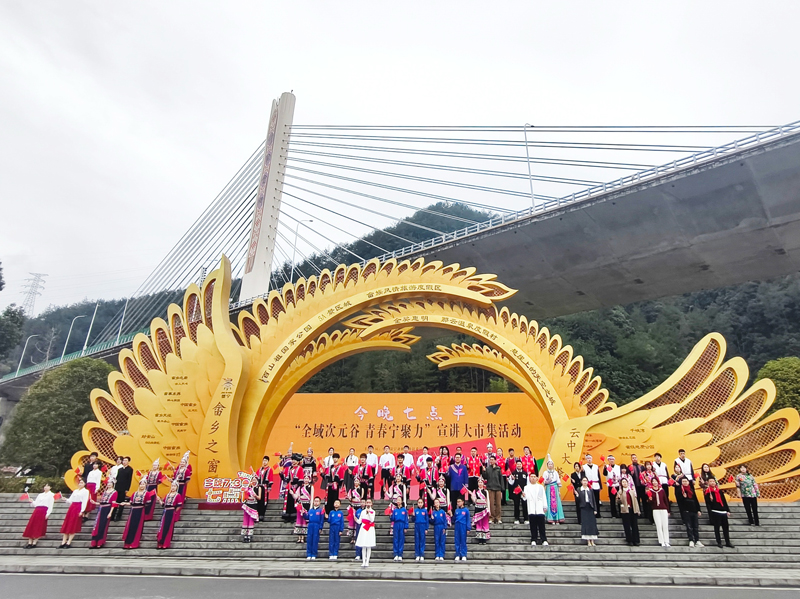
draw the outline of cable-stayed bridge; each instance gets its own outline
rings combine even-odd
[[[433,126],[293,125],[294,97],[286,93],[274,105],[268,136],[136,291],[114,320],[92,336],[90,348],[64,357],[65,361],[82,355],[113,356],[156,316],[164,316],[168,303],[180,300],[187,285],[201,280],[225,252],[231,260],[237,283],[233,288],[234,311],[300,277],[308,277],[343,262],[362,262],[373,257],[407,259],[421,257],[475,266],[521,291],[510,303],[513,309],[540,318],[797,272],[800,241],[800,122],[778,127],[754,126]],[[15,400],[41,371],[61,363],[59,359],[23,369],[0,380],[0,393]]]

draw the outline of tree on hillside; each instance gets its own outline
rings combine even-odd
[[[757,380],[768,378],[772,380],[776,387],[776,398],[772,408],[773,411],[787,407],[794,408],[800,410],[800,357],[786,357],[767,362],[758,372]]]
[[[4,283],[2,267],[2,263],[0,261],[0,290],[1,292],[4,288]]]
[[[16,347],[22,339],[25,320],[24,310],[11,303],[0,315],[0,360],[6,357],[10,351]]]
[[[114,368],[104,361],[88,358],[81,358],[45,373],[25,394],[13,412],[4,443],[0,451],[0,458],[4,463],[27,467],[60,474],[69,468],[72,455],[83,448],[82,429],[84,423],[94,418],[89,399],[91,390],[95,388],[107,389],[107,376]]]

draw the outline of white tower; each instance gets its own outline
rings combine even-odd
[[[242,300],[262,295],[268,292],[281,203],[283,180],[282,174],[285,169],[296,97],[291,93],[283,93],[279,99],[273,101],[260,180],[254,207],[253,221],[247,257],[240,295]]]

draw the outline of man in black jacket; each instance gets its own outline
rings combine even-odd
[[[512,498],[514,506],[514,524],[521,524],[528,520],[527,506],[527,502],[522,499],[522,493],[527,483],[528,476],[523,469],[522,462],[517,460],[516,467],[509,476],[509,493]]]
[[[98,452],[92,452],[89,457],[88,461],[84,465],[83,472],[81,476],[85,483],[89,482],[88,481],[88,475],[93,469],[93,463],[98,460]]]
[[[130,465],[130,457],[125,456],[122,461],[122,467],[118,469],[115,485],[115,489],[117,493],[117,502],[121,505],[113,511],[112,519],[117,521],[121,520],[124,507],[122,504],[127,503],[127,494],[131,486],[133,473],[133,469]]]

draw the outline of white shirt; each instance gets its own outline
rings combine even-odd
[[[691,481],[694,480],[694,476],[693,465],[690,459],[687,458],[683,460],[676,458],[675,460],[675,464],[679,465],[683,474]]]
[[[324,469],[330,469],[331,465],[334,463],[334,459],[331,455],[327,455],[323,460],[322,464]]]
[[[37,507],[47,507],[46,519],[50,517],[54,504],[54,495],[51,491],[39,493],[33,503],[34,508]]]
[[[379,460],[377,454],[373,453],[367,453],[366,456],[366,465],[371,466],[374,468],[378,468]]]
[[[396,463],[394,455],[390,453],[386,454],[381,454],[379,461],[380,468],[385,469],[395,469]]]
[[[523,490],[523,496],[527,503],[528,514],[543,515],[547,512],[547,502],[544,487],[540,484],[536,483],[534,484],[528,483]]]
[[[354,455],[348,455],[345,459],[345,465],[349,468],[358,466],[359,460],[358,456]]]
[[[661,484],[667,484],[669,480],[669,476],[666,464],[662,461],[660,465],[653,461],[652,465],[654,472],[658,477]]]
[[[432,456],[426,453],[423,453],[423,454],[419,456],[416,462],[417,468],[420,470],[426,470],[427,468],[427,458]]]
[[[600,474],[599,467],[595,464],[590,465],[585,463],[583,466],[583,472],[587,479],[588,479],[590,488],[594,490],[598,490],[601,488],[600,479]]]
[[[403,454],[399,454],[404,456],[404,465],[413,467],[414,463],[415,463],[413,457],[410,453],[407,453]]]
[[[84,488],[83,489],[79,489],[73,492],[67,502],[71,504],[74,503],[81,503],[81,513],[85,512],[88,502],[90,495],[88,489]]]
[[[109,473],[109,477],[115,480],[116,480],[117,474],[117,473],[122,467],[121,463],[110,468]]]
[[[621,474],[620,467],[619,465],[614,465],[612,468],[607,465],[606,470],[610,475],[609,477],[607,474],[606,481],[608,486],[611,487],[613,486],[618,487]]]
[[[96,485],[95,489],[96,491],[100,489],[100,485],[102,481],[102,477],[103,475],[102,471],[98,467],[98,469],[90,471],[87,476],[87,483],[93,483]]]

